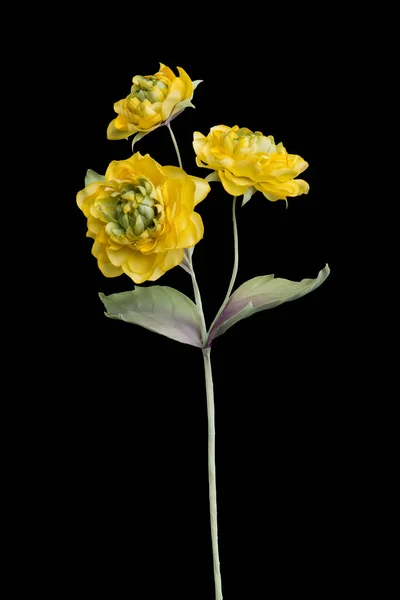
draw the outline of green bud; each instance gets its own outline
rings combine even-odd
[[[149,181],[148,182],[145,178],[141,177],[138,181],[139,185],[145,187],[147,194],[149,194],[149,196],[153,189],[152,186]]]
[[[147,205],[145,206],[153,207],[155,200],[149,196],[147,194],[143,199],[141,203],[141,205]]]
[[[153,233],[156,229],[158,224],[158,220],[155,218],[153,218],[153,225],[149,226],[148,226],[147,230],[151,233]]]
[[[107,224],[105,229],[106,233],[114,237],[123,237],[125,234],[125,229],[123,228],[118,224],[111,222]]]
[[[133,228],[133,231],[136,236],[138,236],[144,231],[145,227],[144,221],[142,216],[139,214],[137,214],[136,220],[135,224]]]
[[[151,79],[148,79],[142,76],[138,75],[133,78],[133,83],[140,88],[146,90],[150,90],[152,89],[154,84],[153,83]]]
[[[146,205],[142,204],[141,203],[138,209],[139,214],[142,215],[146,222],[146,227],[154,217],[154,210],[150,207]]]
[[[122,198],[129,201],[135,200],[135,193],[133,189],[129,190],[122,195]]]
[[[164,100],[164,96],[162,92],[159,88],[156,87],[147,93],[147,97],[151,103],[161,102]]]
[[[127,214],[122,214],[119,218],[118,220],[121,226],[126,230],[129,226],[130,225],[129,218]]]
[[[131,240],[135,240],[136,238],[136,236],[134,234],[131,226],[129,226],[126,230],[126,236]]]

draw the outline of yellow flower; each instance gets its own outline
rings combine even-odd
[[[160,165],[149,156],[136,153],[130,159],[111,162],[104,177],[89,170],[85,181],[86,187],[77,194],[77,204],[87,218],[88,231],[87,236],[95,239],[92,251],[103,274],[108,277],[115,277],[125,273],[136,283],[157,279],[166,271],[181,263],[184,257],[184,248],[193,247],[203,237],[204,229],[200,215],[194,211],[194,207],[205,198],[210,190],[209,184],[203,179],[188,175],[181,168]]]
[[[187,107],[194,107],[191,101],[194,90],[201,81],[192,81],[188,75],[182,68],[178,66],[179,77],[176,76],[170,68],[160,62],[160,70],[152,76],[144,76],[136,75],[133,79],[133,84],[130,95],[114,104],[114,110],[119,116],[111,122],[107,131],[108,139],[116,140],[126,138],[135,133],[147,133],[159,127],[162,123],[175,117]]]
[[[253,132],[246,128],[235,126],[231,128],[221,125],[212,128],[207,136],[195,131],[193,144],[196,155],[196,161],[198,166],[214,170],[215,174],[207,176],[207,181],[220,180],[225,190],[230,194],[234,196],[244,195],[243,206],[257,190],[263,193],[268,200],[274,201],[300,195],[309,191],[309,184],[303,180],[295,178],[308,167],[308,163],[303,160],[300,156],[288,154],[282,144],[275,145],[274,138],[270,136],[266,137],[260,132]]]

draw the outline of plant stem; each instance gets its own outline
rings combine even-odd
[[[209,490],[210,514],[213,559],[214,578],[215,588],[215,600],[222,600],[222,586],[219,557],[218,542],[217,517],[216,482],[215,439],[215,420],[214,395],[210,354],[212,348],[202,348],[203,355],[206,387],[207,403],[208,427],[208,458]]]
[[[202,334],[202,341],[205,346],[207,337],[207,331],[203,309],[202,304],[201,296],[197,281],[194,270],[192,261],[192,257],[190,255],[190,271],[195,299],[195,302],[198,309],[198,313],[200,317],[201,322]]]
[[[214,578],[215,590],[215,600],[222,600],[222,587],[219,558],[217,520],[216,481],[215,440],[215,420],[214,395],[210,354],[212,349],[203,347],[202,350],[204,362],[204,367],[206,388],[208,427],[208,457],[209,491],[210,515]],[[195,275],[191,256],[190,259],[190,269],[195,299],[202,325],[203,346],[207,343],[207,333],[200,292]]]
[[[180,154],[178,145],[174,134],[171,127],[170,122],[167,122],[166,125],[170,133],[175,149],[177,155],[178,161],[180,168],[184,168],[182,166],[182,162]]]
[[[223,600],[219,557],[218,542],[217,521],[216,482],[215,449],[215,420],[214,395],[210,354],[212,349],[203,347],[202,352],[204,361],[204,366],[206,389],[208,424],[208,459],[210,516],[213,560],[215,591],[215,600]],[[200,292],[194,270],[193,266],[191,253],[189,252],[186,258],[189,265],[195,299],[196,304],[201,323],[203,346],[207,344],[207,331]],[[176,139],[173,133],[169,121],[167,124],[176,152],[181,169],[182,163],[178,146]],[[235,204],[236,198],[234,198],[233,211],[234,226],[235,248],[237,248],[237,237],[235,213]],[[228,294],[228,298],[233,285],[237,270],[237,260],[235,257],[236,270]]]
[[[230,282],[227,293],[223,302],[216,316],[209,329],[209,333],[210,333],[214,325],[221,314],[229,300],[236,278],[238,270],[239,259],[238,238],[237,226],[236,215],[236,205],[237,197],[233,197],[232,210],[233,231],[234,239],[234,259],[233,270]]]

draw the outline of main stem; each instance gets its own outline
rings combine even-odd
[[[202,350],[204,362],[204,367],[206,388],[208,427],[208,463],[209,485],[210,518],[213,560],[214,579],[215,589],[215,600],[222,600],[222,586],[219,557],[218,542],[217,515],[216,486],[215,434],[215,421],[214,394],[210,354],[212,349],[203,347]],[[192,281],[195,299],[201,321],[202,337],[203,346],[207,343],[207,334],[205,321],[200,292],[195,275],[191,257],[190,258],[190,264]]]
[[[210,516],[213,558],[214,579],[215,587],[215,600],[222,600],[222,586],[219,557],[218,540],[217,517],[216,482],[215,439],[215,420],[214,395],[210,354],[212,348],[202,348],[203,355],[206,387],[207,403],[208,425],[208,463],[209,485]]]
[[[204,364],[207,404],[208,426],[208,460],[210,515],[213,561],[215,592],[215,600],[222,600],[222,585],[220,569],[218,543],[217,518],[216,485],[215,434],[215,420],[214,395],[210,354],[212,348],[205,348],[207,341],[207,331],[201,297],[194,270],[191,255],[188,258],[195,299],[201,324],[203,349],[202,349]],[[180,167],[183,168],[178,145],[169,122],[167,124],[176,152]],[[235,213],[235,197],[233,206],[234,222],[234,227],[236,227]],[[232,279],[226,302],[229,297],[235,278]],[[235,253],[237,246],[237,233],[236,231],[235,246]]]

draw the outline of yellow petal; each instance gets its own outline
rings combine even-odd
[[[134,282],[139,284],[150,279],[158,265],[163,262],[166,253],[162,253],[158,254],[152,255],[155,260],[149,267],[148,271],[144,270],[142,272],[138,272],[130,267],[129,263],[123,263],[122,268],[123,272],[129,276]],[[142,263],[142,267],[145,265]]]
[[[255,187],[257,190],[261,191],[266,198],[270,201],[274,202],[281,199],[286,199],[276,195],[270,191],[264,191],[266,190],[260,186],[262,185],[256,184]]]
[[[193,85],[192,81],[184,69],[178,66],[177,68],[181,79],[184,84],[186,89],[184,94],[183,99],[191,99],[193,95]]]
[[[118,129],[115,127],[115,123],[116,119],[114,119],[109,125],[107,129],[107,139],[111,140],[115,140],[124,139],[136,132],[134,131],[122,131]]]
[[[107,183],[113,180],[121,180],[130,179],[134,177],[134,171],[131,164],[127,161],[112,161],[109,165],[106,171],[105,175]]]
[[[98,266],[100,270],[103,274],[104,275],[109,278],[116,277],[122,274],[123,272],[122,268],[118,267],[116,267],[110,263],[100,263],[98,260]]]
[[[163,171],[163,167],[158,163],[148,154],[143,156],[138,152],[131,157],[127,161],[133,168],[136,172],[142,175],[146,178],[155,186],[161,185],[165,182],[167,178]]]
[[[128,121],[125,115],[121,114],[119,114],[117,118],[114,121],[114,127],[119,130],[122,130],[127,131],[128,127]]]
[[[157,124],[161,123],[161,117],[158,113],[154,117],[150,118],[144,117],[140,117],[138,122],[137,127],[139,131],[149,131],[149,130],[154,128]]]
[[[85,187],[83,190],[78,192],[76,199],[77,203],[79,207],[84,213],[86,217],[90,217],[90,208],[94,200],[98,196],[99,190],[104,187],[101,182],[95,182]]]
[[[175,226],[178,233],[184,230],[188,227],[190,220],[190,216],[192,212],[192,210],[188,210],[185,206],[182,206],[181,209],[178,214],[175,215],[172,222]],[[192,206],[193,204],[193,199],[192,201]]]
[[[297,195],[308,194],[310,187],[308,183],[305,180],[297,179],[293,181],[295,182],[293,183],[297,184],[297,193],[294,195]]]
[[[176,76],[171,69],[162,63],[160,61],[160,67],[159,71],[165,75],[171,82],[175,80],[176,78]]]
[[[198,166],[202,168],[213,169],[207,164],[206,164],[201,160],[197,157],[196,158],[196,162],[197,166]]]
[[[195,131],[193,134],[194,141],[195,140],[204,140],[207,138],[201,132]]]
[[[230,194],[234,196],[239,196],[245,193],[245,192],[249,186],[245,185],[246,186],[240,186],[236,184],[227,177],[223,171],[218,171],[219,176],[222,184],[225,190]]]
[[[179,232],[177,246],[183,248],[192,247],[199,242],[202,238],[204,234],[204,226],[201,217],[198,213],[192,213],[188,225],[185,230]]]
[[[107,277],[114,277],[118,276],[122,274],[122,269],[111,264],[109,260],[105,250],[105,246],[95,241],[92,247],[92,254],[96,257],[98,262],[98,266],[102,273]]]
[[[178,232],[177,222],[171,223],[169,228],[166,228],[165,234],[159,238],[156,248],[158,251],[162,251],[174,249],[177,247],[177,230]]]
[[[108,248],[106,250],[107,255],[111,263],[115,266],[121,267],[120,266],[128,261],[130,256],[131,256],[132,250],[129,248],[124,247],[117,250],[115,250]]]
[[[199,241],[203,238],[204,234],[204,225],[201,217],[198,213],[194,212],[193,212],[191,216],[191,220],[194,225],[195,225],[197,232],[197,241]]]
[[[142,274],[147,272],[155,266],[155,264],[159,258],[157,253],[145,254],[138,251],[132,249],[129,255],[127,262],[129,269],[133,272],[138,274]]]
[[[123,99],[115,103],[113,107],[115,112],[118,114],[123,113],[126,108],[127,103],[126,99]]]
[[[179,211],[185,209],[189,215],[193,211],[194,207],[194,201],[195,185],[191,178],[185,174],[185,179],[181,182],[172,182],[179,185],[174,189],[170,189],[170,198],[177,200],[177,211],[172,213],[175,220],[179,214]]]
[[[175,249],[167,252],[165,258],[156,268],[152,274],[149,278],[150,281],[154,281],[161,277],[165,272],[178,265],[182,262],[184,255],[184,249]]]
[[[211,189],[209,183],[204,179],[193,176],[190,176],[191,180],[195,183],[194,204],[195,206],[200,202],[207,196]]]
[[[104,223],[100,220],[91,216],[88,219],[87,223],[88,229],[91,233],[96,234],[100,233],[100,231],[105,227]]]
[[[105,227],[103,223],[103,227],[100,231],[96,236],[96,241],[101,244],[109,244],[110,242],[110,240],[106,232],[106,225]]]
[[[253,185],[253,181],[251,178],[247,177],[238,177],[228,170],[225,170],[224,172],[226,176],[230,181],[239,186],[243,186],[248,187]]]
[[[182,100],[185,93],[185,86],[180,78],[176,78],[171,86],[170,91],[164,101],[162,105],[161,115],[163,121],[167,120],[176,104]]]
[[[182,180],[183,181],[187,176],[186,172],[182,169],[180,167],[172,166],[161,166],[162,170],[164,174],[168,176],[170,178],[177,178]]]
[[[297,175],[298,175],[308,168],[309,164],[305,161],[300,156],[296,155],[288,155],[288,160],[290,167],[291,168],[296,171]]]

